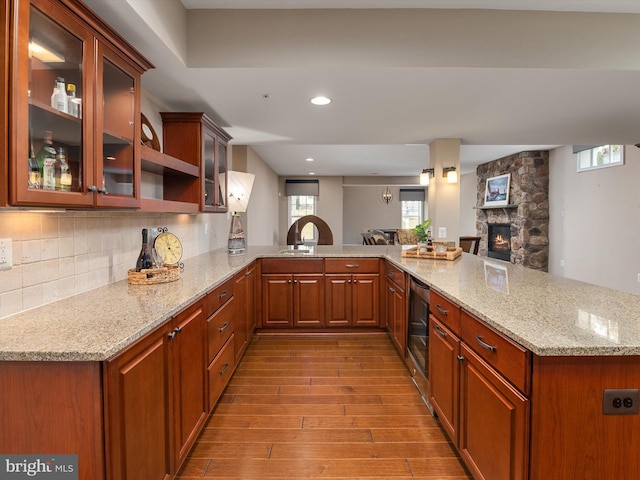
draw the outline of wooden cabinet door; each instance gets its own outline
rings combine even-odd
[[[429,369],[430,403],[436,412],[441,424],[449,436],[454,445],[458,446],[459,402],[459,367],[460,339],[448,329],[431,314],[429,321],[430,325],[429,344]]]
[[[292,275],[286,274],[281,275],[277,274],[270,274],[262,276],[263,310],[263,327],[293,327],[293,290]]]
[[[293,280],[294,316],[293,323],[295,327],[323,327],[325,323],[324,314],[324,275],[304,275],[294,275]]]
[[[379,307],[380,303],[379,290],[380,279],[378,274],[355,274],[352,281],[353,289],[352,294],[353,298],[352,302],[353,306],[352,321],[352,326],[367,326],[376,327],[380,325]]]
[[[404,290],[400,288],[393,282],[387,279],[386,306],[388,312],[386,312],[392,339],[401,355],[404,359],[406,348],[406,324],[408,320],[406,315],[405,298],[405,294]]]
[[[460,384],[460,426],[459,451],[465,463],[476,479],[495,480],[526,480],[528,476],[529,401],[518,391],[474,352],[463,341],[461,351],[463,357]]]
[[[172,387],[168,373],[169,359],[169,327],[167,326],[146,337],[108,363],[106,369],[107,439],[108,479],[113,480],[129,480],[133,479],[164,480],[171,478],[170,451],[170,427],[171,399],[169,395]]]
[[[248,343],[248,317],[249,313],[248,294],[248,290],[249,278],[244,270],[235,275],[234,299],[236,311],[235,316],[236,320],[234,329],[235,339],[235,349],[236,361],[241,357]]]
[[[326,309],[327,326],[331,327],[340,326],[351,326],[352,318],[352,279],[351,275],[345,274],[326,274],[325,279]]]
[[[205,388],[206,355],[205,346],[205,320],[202,302],[198,302],[177,316],[173,321],[174,329],[169,335],[173,335],[169,342],[172,365],[171,377],[173,378],[174,410],[174,432],[176,461],[172,469],[174,473],[180,467],[206,419],[207,413],[207,404]]]
[[[247,296],[246,300],[247,308],[247,335],[249,340],[255,329],[257,321],[256,306],[256,294],[257,284],[256,264],[254,261],[247,269],[245,274],[247,277]]]

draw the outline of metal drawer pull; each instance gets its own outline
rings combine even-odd
[[[228,327],[229,326],[229,322],[225,322],[219,329],[220,334],[221,333],[225,331]]]
[[[227,290],[223,291],[219,296],[219,299],[222,299],[227,296],[229,292]]]
[[[441,336],[446,338],[448,336],[447,333],[440,329],[438,325],[434,325],[434,330]]]
[[[492,352],[494,352],[498,349],[496,347],[488,344],[483,341],[481,336],[477,334],[476,338],[477,342],[484,348]]]
[[[229,363],[226,363],[224,367],[220,372],[220,374],[221,376],[225,374],[227,371],[230,365]]]
[[[348,268],[358,268],[359,266],[359,264],[346,264],[345,267]]]
[[[448,310],[444,310],[443,308],[438,305],[440,304],[436,304],[436,309],[443,315],[448,315]]]

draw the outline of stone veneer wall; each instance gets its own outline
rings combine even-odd
[[[511,263],[543,271],[548,270],[549,220],[549,151],[528,151],[509,156],[481,165],[477,167],[477,205],[484,205],[486,179],[494,176],[511,173],[509,203],[515,207],[497,207],[489,209],[477,209],[476,230],[481,239],[478,255],[487,256],[488,250],[488,223],[511,223]]]

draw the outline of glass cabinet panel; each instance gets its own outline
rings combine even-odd
[[[216,160],[216,174],[215,178],[216,184],[217,201],[216,203],[217,211],[226,211],[226,202],[227,196],[226,191],[227,183],[226,185],[227,161],[227,145],[218,138],[218,152]]]
[[[215,183],[215,138],[205,129],[203,133],[204,143],[203,147],[204,183],[204,204],[207,206],[216,206]]]
[[[83,73],[83,50],[84,40],[72,34],[60,25],[54,22],[34,7],[30,7],[29,41],[28,46],[28,124],[29,134],[27,150],[28,164],[28,175],[19,179],[20,182],[26,181],[28,190],[43,190],[61,192],[78,192],[82,190],[83,167],[83,137],[82,106],[84,82]]]
[[[102,115],[103,113],[102,130],[102,185],[98,185],[98,191],[109,196],[116,196],[133,197],[135,193],[134,184],[134,171],[135,159],[134,150],[135,128],[135,78],[121,69],[108,59],[104,57],[103,62]]]

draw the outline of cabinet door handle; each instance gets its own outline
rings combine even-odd
[[[227,296],[229,292],[227,290],[223,291],[219,296],[220,301],[221,300]]]
[[[345,267],[348,268],[359,268],[359,264],[346,264]]]
[[[226,322],[219,328],[219,332],[221,333],[223,332],[228,328],[229,324],[230,323]]]
[[[179,326],[175,328],[174,331],[176,334],[181,332],[182,331],[182,327],[179,327]]]
[[[292,282],[292,280],[289,279],[288,282],[290,285]]]
[[[245,272],[245,276],[249,276],[251,275],[253,271],[248,271],[250,272]]]
[[[389,292],[394,293],[395,291],[395,289],[391,287],[389,287]]]
[[[448,315],[448,310],[443,309],[439,304],[436,304],[436,309],[443,315]]]
[[[297,279],[292,282],[294,283],[298,283],[298,280]]]
[[[357,283],[357,279],[355,279],[354,278],[353,283]]]
[[[457,358],[458,361],[463,361],[464,359],[465,358],[461,355],[458,355]]]
[[[173,331],[169,333],[168,336],[169,339],[174,339],[177,334],[175,331]]]
[[[219,372],[222,377],[225,373],[226,373],[229,368],[230,364],[228,363],[227,362],[224,366],[224,368]]]
[[[494,346],[488,344],[483,341],[481,336],[477,334],[476,338],[477,342],[484,348],[489,351],[494,352],[498,349]]]
[[[446,338],[448,335],[445,331],[441,330],[439,326],[438,325],[434,325],[434,331],[441,336]]]

